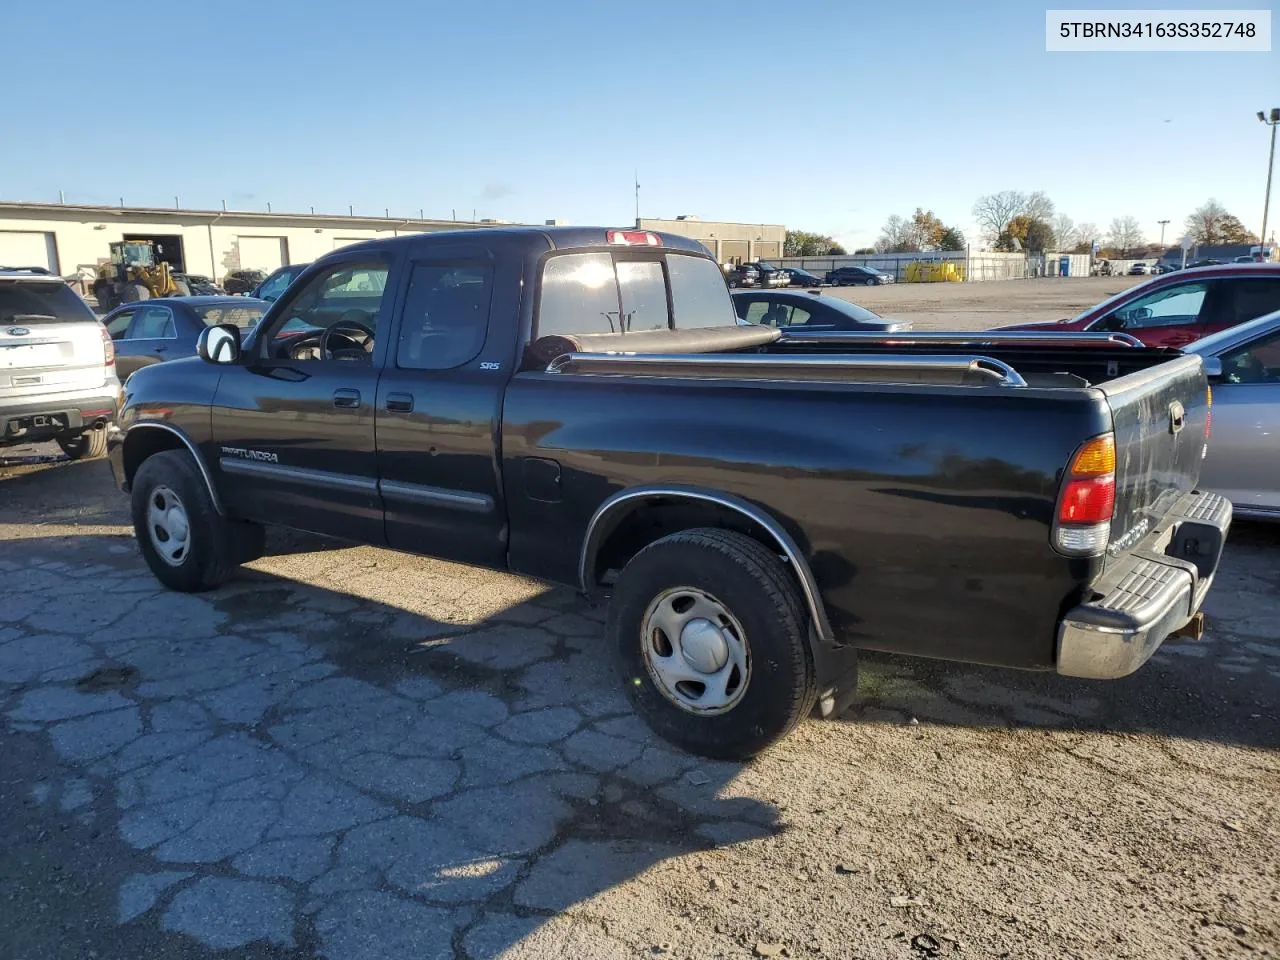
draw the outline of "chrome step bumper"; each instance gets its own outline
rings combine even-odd
[[[1059,626],[1056,672],[1064,675],[1096,679],[1112,679],[1126,676],[1141,667],[1168,636],[1186,625],[1199,610],[1215,576],[1233,511],[1230,502],[1215,493],[1189,493],[1171,512],[1171,522],[1158,539],[1167,546],[1162,554],[1139,548],[1108,570],[1093,588],[1100,597],[1072,608]]]

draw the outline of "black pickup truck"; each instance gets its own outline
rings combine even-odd
[[[144,368],[132,378],[108,449],[119,486],[130,492],[138,544],[153,573],[171,589],[211,589],[263,550],[263,524],[277,524],[541,578],[612,596],[606,630],[634,707],[656,731],[696,753],[748,757],[788,731],[805,713],[836,714],[850,702],[861,648],[1109,679],[1131,673],[1171,634],[1195,632],[1232,512],[1226,499],[1195,490],[1209,429],[1209,392],[1200,359],[1102,334],[790,334],[737,322],[721,270],[694,241],[664,234],[584,228],[506,228],[409,236],[349,246],[310,265],[243,341],[237,327],[209,327],[194,358]]]

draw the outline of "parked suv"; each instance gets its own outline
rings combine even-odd
[[[0,447],[53,439],[71,459],[101,456],[105,451],[107,423],[115,419],[120,399],[120,384],[116,374],[114,345],[88,305],[61,278],[36,268],[0,268]]]

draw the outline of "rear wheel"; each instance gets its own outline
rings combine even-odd
[[[150,291],[145,285],[138,283],[128,283],[123,286],[121,292],[121,298],[122,302],[132,302],[150,299]]]
[[[262,555],[264,532],[260,525],[232,520],[218,514],[194,459],[185,451],[169,450],[153,455],[142,463],[133,480],[131,506],[136,537],[143,556],[156,578],[169,588],[187,593],[215,588],[230,577],[238,565]]]
[[[813,656],[808,641],[808,620],[794,583],[777,556],[756,541],[735,531],[696,529],[670,535],[641,550],[619,575],[606,626],[628,696],[637,712],[655,732],[691,752],[721,759],[749,758],[789,732],[813,707],[817,693]]]
[[[106,430],[102,428],[94,428],[78,433],[66,433],[58,435],[55,439],[64,454],[72,460],[90,459],[104,456],[106,449]]]
[[[112,292],[111,284],[104,280],[97,280],[93,286],[93,293],[100,309],[104,312],[108,312],[114,308],[117,304]]]

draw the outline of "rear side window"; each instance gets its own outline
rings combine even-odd
[[[96,317],[84,301],[62,281],[36,282],[26,280],[15,282],[0,281],[0,324],[33,327],[43,323],[96,321]]]
[[[402,316],[396,355],[397,366],[403,369],[441,370],[455,368],[475,358],[486,340],[494,268],[489,264],[419,264],[414,266]]]

